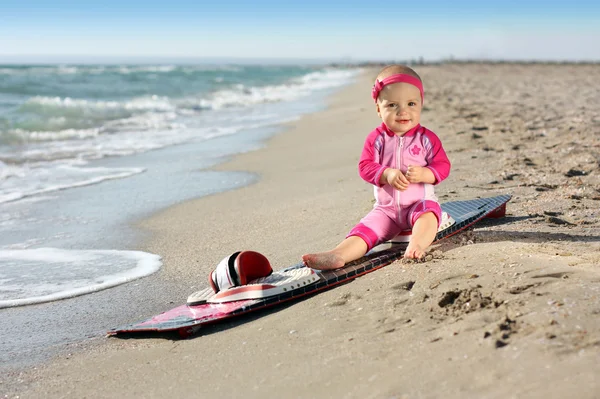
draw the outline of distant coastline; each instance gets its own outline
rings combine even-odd
[[[408,60],[369,61],[354,63],[332,63],[327,66],[334,67],[344,68],[357,67],[361,68],[380,67],[392,64],[401,64],[413,66],[453,65],[451,64],[464,65],[473,65],[477,64],[484,65],[596,65],[600,64],[600,60],[583,60],[579,61],[567,60],[506,60],[467,59],[462,60],[456,59],[447,59],[435,61],[417,60],[412,59]]]
[[[398,63],[410,65],[436,65],[459,64],[488,64],[492,65],[511,64],[538,65],[569,65],[574,64],[589,65],[600,64],[600,59],[561,60],[557,59],[509,59],[447,58],[428,60],[422,57],[397,59],[373,60],[362,60],[342,59],[338,60],[311,58],[252,58],[210,57],[202,58],[192,57],[176,57],[142,56],[137,57],[61,55],[44,56],[36,55],[0,55],[0,65],[298,65],[324,67],[371,67]]]

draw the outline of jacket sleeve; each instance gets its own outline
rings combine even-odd
[[[436,180],[434,185],[437,185],[448,177],[451,169],[451,164],[447,156],[440,140],[436,134],[427,129],[425,136],[429,142],[427,157],[427,167],[431,170],[434,175]]]
[[[377,140],[379,136],[379,130],[375,130],[370,133],[365,141],[358,167],[360,176],[367,182],[379,187],[383,186],[380,182],[381,175],[387,167],[380,164],[380,154],[382,144],[380,140]]]

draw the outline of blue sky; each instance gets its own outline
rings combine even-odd
[[[432,1],[411,2],[373,0],[367,1],[326,1],[302,0],[295,2],[250,0],[210,1],[121,1],[107,0],[100,2],[48,0],[1,0],[0,5],[0,60],[78,60],[111,58],[130,59],[141,57],[166,59],[191,58],[253,58],[351,60],[403,60],[421,57],[427,60],[458,58],[537,60],[600,60],[600,1],[558,1]]]

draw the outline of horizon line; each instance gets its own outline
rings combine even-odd
[[[10,55],[0,55],[0,65],[61,65],[110,64],[114,63],[123,64],[145,63],[194,64],[221,63],[230,64],[248,63],[252,64],[269,63],[288,63],[301,62],[307,64],[339,64],[356,65],[401,63],[419,65],[446,63],[508,63],[581,64],[593,64],[600,63],[600,59],[534,58],[529,59],[523,58],[496,58],[456,57],[452,56],[427,59],[421,56],[401,59],[397,58],[360,58],[346,57],[332,58],[310,57],[233,57],[211,56],[204,57],[196,56],[171,56],[149,55],[124,56],[118,55],[46,55],[42,56],[38,55],[14,54]]]

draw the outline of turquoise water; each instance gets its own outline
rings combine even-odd
[[[348,70],[304,67],[248,66],[0,66],[0,189],[0,202],[6,202],[29,196],[141,173],[141,169],[97,170],[87,167],[90,160],[113,156],[124,156],[186,142],[212,139],[219,136],[234,134],[246,129],[273,125],[295,116],[262,106],[266,104],[287,103],[310,96],[313,92],[338,86],[348,80],[353,72]]]
[[[125,129],[172,128],[179,126],[173,121],[179,116],[195,115],[203,111],[220,109],[237,105],[242,107],[268,101],[281,101],[302,95],[302,91],[314,89],[314,83],[327,84],[321,78],[325,70],[298,67],[221,66],[0,66],[0,144],[12,144],[36,141],[52,141],[67,137],[88,137],[93,134],[112,133]]]
[[[117,285],[154,272],[160,268],[160,254],[133,253],[136,234],[128,226],[127,222],[178,202],[251,183],[258,177],[242,172],[225,176],[205,169],[236,153],[259,148],[263,140],[276,132],[281,124],[322,107],[325,95],[350,82],[358,71],[323,67],[142,65],[136,66],[71,65],[59,66],[0,66],[0,308],[29,304],[65,298]]]

